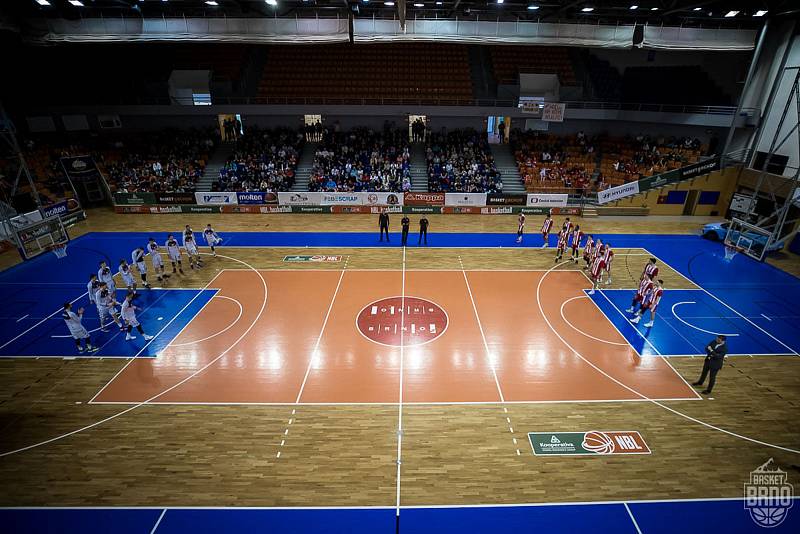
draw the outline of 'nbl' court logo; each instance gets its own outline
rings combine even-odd
[[[416,297],[404,297],[396,296],[382,299],[373,302],[364,307],[357,316],[356,322],[359,332],[368,339],[376,343],[389,346],[400,346],[401,342],[405,346],[412,346],[425,344],[435,339],[444,333],[448,325],[448,317],[445,311],[438,305],[428,300]]]
[[[750,472],[750,481],[744,485],[744,507],[749,510],[751,517],[755,523],[762,527],[771,528],[780,525],[785,519],[793,503],[793,485],[787,482],[787,473],[773,464],[773,460],[771,457],[767,462]]]

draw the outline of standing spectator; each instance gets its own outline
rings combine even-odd
[[[727,353],[727,349],[726,336],[721,334],[712,341],[705,348],[707,355],[704,361],[701,375],[698,381],[693,383],[694,386],[702,386],[706,378],[710,373],[708,387],[701,392],[707,396],[711,393],[715,384],[716,376],[723,366],[723,363]]]
[[[506,126],[504,120],[501,119],[498,125],[497,130],[498,128],[499,141],[501,144],[505,142],[505,134]]]

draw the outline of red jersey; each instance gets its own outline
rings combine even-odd
[[[653,286],[653,281],[648,278],[644,278],[640,283],[639,289],[637,291],[637,296],[641,298],[646,297],[651,290]]]
[[[562,252],[565,248],[567,243],[568,235],[567,233],[563,231],[559,233],[558,240],[558,248],[562,250]]]
[[[576,230],[571,233],[571,241],[570,245],[573,250],[577,250],[579,246],[580,241],[583,235],[583,232],[579,230]]]
[[[598,257],[602,257],[604,253],[604,249],[605,247],[601,242],[600,244],[594,247],[592,253],[592,260],[596,259]]]
[[[611,249],[609,245],[606,245],[605,250],[603,257],[606,266],[606,270],[610,270],[611,263],[613,260],[614,253]]]
[[[568,233],[571,231],[572,227],[572,223],[570,222],[564,221],[564,223],[562,225],[562,231]]]
[[[542,227],[541,228],[541,233],[544,234],[549,234],[553,222],[551,218],[546,218],[543,223]]]
[[[652,263],[648,263],[645,267],[642,276],[644,279],[645,275],[650,275],[655,279],[659,273],[659,269],[656,265]]]
[[[663,294],[663,288],[659,287],[653,286],[649,292],[644,298],[643,303],[643,307],[648,308],[652,311],[655,311],[658,305]]]
[[[594,242],[593,240],[590,236],[585,243],[584,253],[587,257],[591,257],[594,247]]]
[[[596,280],[599,278],[600,274],[606,265],[602,256],[598,256],[592,264],[591,270],[592,278]]]

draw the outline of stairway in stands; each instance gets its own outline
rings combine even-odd
[[[199,191],[211,191],[213,182],[214,183],[219,179],[219,172],[233,152],[235,144],[233,141],[225,141],[220,144],[213,153],[208,161],[202,176],[198,181],[196,189]]]
[[[526,192],[526,188],[518,171],[516,160],[509,144],[493,144],[490,145],[495,164],[502,177],[503,185],[503,192],[511,194],[516,193],[521,194]]]
[[[428,186],[427,161],[424,143],[412,143],[410,153],[411,158],[410,163],[411,185],[411,191],[416,192],[428,192]]]
[[[308,185],[313,165],[314,156],[317,149],[317,143],[306,142],[303,146],[298,163],[294,184],[290,191],[308,191]]]

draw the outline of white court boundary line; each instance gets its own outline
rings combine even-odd
[[[164,509],[163,509],[155,524],[152,529],[151,528],[150,534],[155,534],[168,509],[166,508]]]
[[[204,371],[219,360],[239,343],[252,329],[260,319],[266,307],[268,298],[268,290],[266,281],[259,271],[242,260],[217,254],[218,256],[238,262],[251,268],[261,280],[264,291],[264,296],[261,308],[251,324],[237,340],[217,356],[202,367],[174,385],[142,402],[136,404],[122,411],[83,427],[47,440],[16,449],[0,453],[0,458],[19,453],[48,444],[96,427],[141,407],[149,403],[180,386]]]
[[[563,301],[560,310],[562,319],[572,328],[579,333],[591,339],[607,344],[621,346],[626,347],[630,347],[630,344],[626,342],[624,343],[610,341],[598,338],[587,333],[574,326],[566,317],[564,313],[564,306],[568,303],[581,298],[590,298],[586,295],[579,295]]]
[[[642,532],[632,512],[629,507],[627,502],[623,502],[624,507],[628,514],[638,534],[642,534]]]
[[[726,333],[722,334],[715,332],[710,331],[696,326],[686,321],[677,314],[675,310],[678,306],[685,304],[696,304],[696,301],[681,301],[683,302],[678,302],[672,305],[671,310],[672,313],[675,318],[687,326],[694,329],[699,331],[717,336],[720,335],[724,335],[728,337],[736,337],[740,335],[737,333]]]
[[[397,447],[396,468],[396,519],[399,523],[401,500],[401,475],[402,453],[402,444],[403,428],[402,424],[403,408],[404,357],[404,345],[405,329],[404,320],[406,312],[405,303],[406,253],[406,246],[402,246],[402,270],[401,293],[401,319],[400,342],[399,394],[398,413]]]
[[[623,312],[615,305],[603,291],[604,290],[599,290],[599,292],[609,303],[623,318],[626,322],[630,323],[629,319],[625,316]],[[634,325],[634,329],[641,338],[655,351],[657,355],[661,356],[660,352],[638,329]]]
[[[237,318],[231,323],[223,329],[213,334],[197,340],[180,343],[175,343],[171,342],[164,348],[171,347],[178,347],[197,344],[220,335],[228,330],[237,324],[243,315],[243,308],[241,302],[231,297],[215,294],[210,300],[217,298],[226,299],[235,303],[236,303],[239,309]]]
[[[63,307],[61,307],[43,319],[33,325],[2,345],[0,345],[0,350],[1,350],[21,337],[42,324],[63,310]],[[70,302],[73,304],[88,294],[88,290]]]
[[[660,407],[674,414],[706,427],[746,441],[796,454],[800,454],[800,450],[795,449],[765,442],[726,430],[683,413],[668,406],[660,402],[650,398],[610,375],[586,358],[564,339],[552,325],[543,310],[540,298],[541,286],[544,280],[550,272],[560,265],[556,265],[551,268],[549,272],[542,276],[539,281],[536,288],[536,293],[537,303],[543,318],[551,330],[573,353],[590,366],[610,380],[645,400],[647,400]]]

